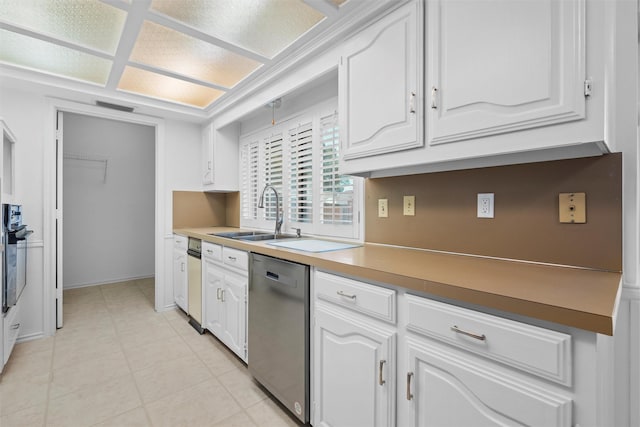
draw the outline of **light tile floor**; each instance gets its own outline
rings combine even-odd
[[[153,309],[154,287],[153,278],[75,289],[64,291],[64,327],[53,337],[17,344],[0,378],[0,426],[57,426],[72,427],[93,426],[112,427],[163,426],[213,427],[232,426],[294,426],[298,425],[250,376],[245,365],[210,334],[200,335],[187,323],[187,317],[179,309],[157,314]]]

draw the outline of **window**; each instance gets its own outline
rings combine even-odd
[[[241,137],[241,226],[265,229],[273,229],[276,215],[275,195],[271,190],[264,193],[264,209],[258,208],[260,194],[267,184],[273,186],[278,192],[284,218],[283,231],[291,231],[291,227],[301,228],[303,233],[336,237],[359,238],[359,212],[362,178],[339,175],[339,157],[340,151],[338,118],[334,101],[331,109],[319,107],[264,130]]]
[[[323,224],[340,224],[347,225],[353,223],[354,180],[353,176],[344,176],[339,174],[339,147],[338,120],[337,113],[320,118],[320,136],[321,158],[322,163],[320,176],[321,184],[321,198],[322,210],[320,219]]]
[[[297,126],[288,131],[289,153],[290,153],[289,162],[289,201],[288,218],[290,222],[313,223],[313,123],[309,122]]]

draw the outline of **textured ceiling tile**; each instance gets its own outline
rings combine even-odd
[[[166,99],[186,104],[203,108],[225,93],[218,90],[158,74],[132,67],[126,67],[118,86],[119,90],[127,91],[162,99]]]
[[[0,61],[61,76],[92,82],[104,85],[108,78],[112,61],[36,39],[0,29]]]
[[[29,29],[35,32],[112,54],[116,51],[126,18],[126,12],[96,0],[0,0],[0,19]]]
[[[130,58],[133,61],[142,63],[201,80],[217,84],[226,87],[231,87],[257,69],[262,64],[201,40],[196,39],[163,26],[146,21],[143,26]]]
[[[172,0],[152,0],[152,9],[182,22],[210,35],[267,57],[272,58],[323,19],[324,15],[299,0],[187,0],[179,2]]]

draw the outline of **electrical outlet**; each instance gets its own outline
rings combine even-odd
[[[384,218],[388,217],[388,199],[378,199],[378,217]]]
[[[477,198],[477,218],[494,218],[494,193],[478,193]]]
[[[403,201],[403,215],[408,216],[415,216],[415,196],[404,196]]]

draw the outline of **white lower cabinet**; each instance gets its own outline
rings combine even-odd
[[[314,276],[314,412],[314,426],[331,427],[347,426],[354,427],[378,427],[395,425],[396,381],[395,377],[397,332],[395,326],[396,291],[361,283],[353,280],[322,272],[316,272]]]
[[[203,326],[214,335],[245,362],[247,361],[247,307],[248,273],[247,253],[207,242],[202,242],[203,278]],[[227,258],[233,259],[234,263],[227,267]],[[222,257],[223,252],[225,256],[225,264]]]
[[[598,335],[570,328],[562,332],[407,294],[404,290],[375,285],[315,270],[313,308],[313,425],[317,427],[412,426],[559,426],[594,426],[602,424],[598,418],[603,397],[598,391]]]
[[[221,268],[211,261],[203,257],[203,263],[204,309],[203,327],[216,336],[221,337],[224,332],[224,327],[225,321],[223,317],[224,307],[220,295],[224,287],[224,275]]]
[[[20,301],[12,307],[4,314],[3,325],[3,336],[2,367],[6,364],[10,356],[19,334],[21,322],[20,319]]]
[[[175,234],[174,237],[173,262],[173,286],[174,300],[177,306],[186,312],[188,312],[188,289],[187,266],[187,237]]]
[[[314,426],[330,427],[347,426],[378,427],[394,425],[395,389],[395,348],[396,334],[394,330],[380,327],[363,316],[352,317],[327,309],[317,308],[315,315],[315,396],[317,405]]]
[[[234,273],[227,272],[224,274],[223,285],[221,290],[222,314],[222,318],[224,322],[224,327],[222,335],[219,339],[224,343],[233,351],[246,361],[247,356],[246,347],[247,311],[247,300],[248,278]]]
[[[571,426],[571,419],[572,400],[556,393],[552,390],[516,379],[501,371],[494,369],[473,356],[469,357],[459,352],[438,346],[426,339],[416,339],[409,337],[404,343],[408,361],[406,368],[406,387],[404,398],[407,403],[406,410],[409,416],[404,425],[411,426],[437,426],[442,427],[477,426]]]

